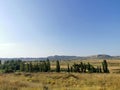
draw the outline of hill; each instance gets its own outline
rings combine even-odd
[[[38,58],[0,58],[0,60],[12,60],[12,59],[16,60],[20,59],[26,61],[26,60],[30,61],[37,60],[46,60],[47,58],[51,60],[79,60],[77,59],[82,60],[96,59],[120,59],[120,56],[112,56],[104,54],[98,54],[98,55],[84,56],[71,56],[59,55],[44,57],[40,58],[42,57]]]

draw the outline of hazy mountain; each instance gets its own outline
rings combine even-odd
[[[0,60],[10,60],[14,59],[15,60],[19,59],[23,60],[27,61],[26,60],[30,61],[37,60],[46,60],[47,58],[51,60],[77,60],[77,59],[81,60],[85,60],[88,59],[86,60],[93,59],[120,59],[120,56],[112,56],[104,54],[100,54],[98,55],[86,56],[82,57],[78,56],[66,56],[64,55],[60,56],[58,55],[45,57],[39,58],[0,58]]]
[[[89,56],[86,58],[91,59],[112,59],[113,57],[113,56],[102,54],[97,55]]]
[[[54,55],[56,56],[51,56],[47,57],[48,59],[53,60],[70,60],[80,58],[76,56],[64,56]]]
[[[95,55],[82,57],[78,56],[57,56],[59,55],[51,56],[47,57],[51,60],[67,60],[80,59],[80,60],[87,59],[112,59],[116,58],[120,59],[120,56],[113,56],[102,54],[98,54],[100,55]]]

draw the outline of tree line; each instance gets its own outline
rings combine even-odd
[[[5,73],[18,72],[62,72],[63,70],[61,69],[59,60],[56,61],[56,67],[53,71],[53,69],[51,69],[51,64],[49,59],[48,59],[44,61],[40,61],[34,62],[36,61],[29,61],[15,60],[11,60],[5,61],[2,65],[1,63],[1,59],[0,62],[0,70]],[[71,66],[68,64],[66,69],[63,71],[71,73],[70,72],[88,73],[109,73],[108,65],[106,60],[103,60],[102,65],[102,67],[100,66],[95,67],[89,63],[86,64],[86,63],[81,62],[78,64],[75,63]]]
[[[80,64],[76,64],[74,63],[70,68],[68,63],[68,72],[73,72],[86,73],[109,73],[108,65],[106,60],[103,60],[102,65],[102,67],[100,66],[95,67],[89,63],[86,63],[88,64],[81,62]]]

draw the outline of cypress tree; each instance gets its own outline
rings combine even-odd
[[[25,69],[25,66],[23,62],[21,62],[20,65],[20,70],[22,73]]]
[[[34,63],[32,66],[32,72],[35,72],[36,68]]]
[[[74,63],[73,67],[73,71],[76,72],[80,72],[80,67],[81,69],[80,64],[76,64]]]
[[[97,65],[96,72],[97,73],[101,72],[100,71],[99,65],[98,67]]]
[[[60,72],[60,65],[58,59],[56,62],[56,72]]]
[[[7,73],[9,72],[9,68],[7,67],[6,66],[4,72]]]
[[[29,71],[32,72],[33,72],[33,67],[31,62],[30,61],[29,67]]]
[[[37,61],[36,67],[38,73],[39,71],[39,63]]]
[[[41,72],[44,72],[44,64],[45,63],[41,62],[41,67],[40,65],[41,69]]]
[[[109,73],[107,61],[105,60],[104,59],[102,63],[103,69],[104,74],[105,73]]]
[[[82,62],[81,61],[80,66],[81,70],[79,71],[83,72],[84,70],[84,66]]]
[[[34,71],[37,72],[39,71],[39,65],[37,61],[34,65]]]
[[[25,71],[28,72],[29,72],[29,64],[27,62],[25,65]]]
[[[73,72],[73,67],[71,65],[70,71]]]
[[[46,63],[47,65],[47,71],[50,71],[51,69],[50,62],[48,58],[47,59]]]
[[[2,64],[0,59],[0,66]]]
[[[42,72],[41,67],[41,63],[39,63],[39,72]]]
[[[70,72],[70,68],[68,63],[67,68],[67,72]]]
[[[83,71],[85,74],[86,70],[86,64],[84,63],[83,65],[84,69]]]
[[[47,64],[44,60],[43,65],[44,69],[43,67],[44,72],[47,72],[48,70]]]

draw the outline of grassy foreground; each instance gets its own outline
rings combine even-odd
[[[108,67],[110,71],[110,73],[109,74],[99,73],[69,73],[65,72],[57,73],[53,72],[43,73],[23,73],[17,72],[19,73],[3,74],[5,73],[0,74],[0,90],[120,90],[120,60],[107,60],[108,62]],[[62,61],[60,62],[61,66],[61,68],[67,68],[67,64],[68,62],[71,66],[74,62],[76,63],[80,63],[81,60],[75,60],[73,61]],[[101,65],[102,60],[89,60],[90,63],[95,66],[100,65]],[[55,61],[51,62],[53,70],[55,67]],[[87,63],[89,61],[87,60],[83,60],[83,62]]]
[[[13,74],[1,74],[0,77],[0,90],[119,90],[120,88],[120,75],[118,74],[89,74],[71,73],[67,74],[69,73],[31,73],[33,74],[25,73],[15,73]]]

